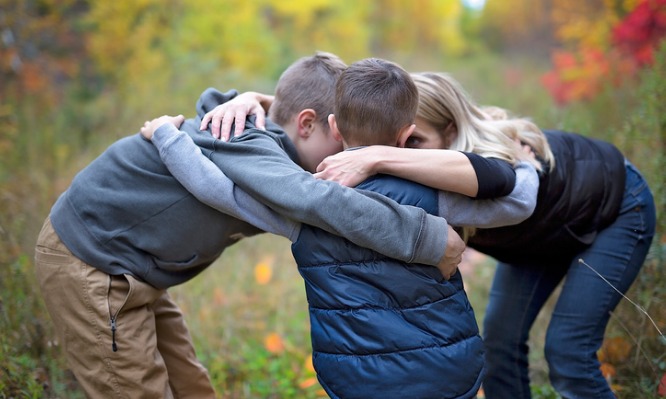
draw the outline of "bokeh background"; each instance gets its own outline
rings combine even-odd
[[[73,176],[117,138],[136,133],[145,120],[165,114],[193,116],[196,99],[206,87],[271,92],[279,75],[293,60],[320,50],[336,53],[349,63],[370,56],[392,59],[410,71],[447,71],[462,82],[477,103],[499,105],[536,121],[541,127],[566,129],[613,142],[644,172],[655,194],[659,215],[658,233],[644,269],[628,295],[641,309],[624,300],[613,314],[601,352],[602,368],[620,398],[666,398],[666,341],[661,334],[666,328],[666,261],[665,184],[666,155],[666,0],[206,0],[0,0],[0,398],[83,398],[65,364],[60,347],[36,290],[32,269],[34,242],[53,201],[68,185]],[[170,291],[185,312],[200,358],[208,368],[221,398],[325,398],[312,369],[306,304],[303,287],[285,239],[266,235],[246,240],[226,251],[218,262],[198,278]],[[461,267],[477,317],[481,321],[494,268],[492,260],[470,251]],[[557,398],[549,384],[541,346],[549,312],[543,312],[531,333],[533,398]]]

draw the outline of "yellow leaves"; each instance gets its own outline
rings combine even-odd
[[[91,2],[86,22],[89,51],[102,72],[135,90],[137,84],[159,89],[158,83],[168,85],[170,80],[193,78],[169,75],[177,64],[191,64],[199,68],[188,73],[233,72],[241,78],[263,76],[276,78],[289,63],[302,56],[321,50],[335,53],[348,62],[372,55],[410,53],[417,49],[438,54],[460,54],[468,47],[462,33],[461,18],[463,7],[460,1],[423,0],[418,2],[402,0],[379,0],[358,2],[354,0],[295,0],[287,1],[265,0],[248,1],[238,0],[210,0],[205,3],[197,0],[164,1],[151,0],[111,2],[97,0]]]
[[[263,285],[267,284],[271,281],[272,275],[272,271],[274,259],[273,257],[265,257],[255,266],[254,271],[255,280],[258,284]]]
[[[462,35],[460,20],[463,8],[462,3],[458,1],[423,0],[418,2],[398,0],[391,0],[377,4],[369,22],[375,26],[373,30],[377,32],[374,41],[385,49],[401,49],[409,51],[415,46],[419,48],[427,48],[448,55],[461,53],[465,48],[465,42]]]

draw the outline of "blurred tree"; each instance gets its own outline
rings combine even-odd
[[[76,20],[85,10],[85,2],[74,0],[0,0],[0,77],[3,83],[0,87],[0,98],[5,99],[19,97],[25,94],[39,93],[42,99],[54,100],[53,97],[68,79],[77,76],[80,70],[80,60],[84,53],[83,42],[77,32]]]
[[[67,89],[69,81],[85,76],[84,68],[86,64],[85,43],[79,32],[77,21],[86,11],[85,1],[69,0],[0,0],[0,157],[0,191],[10,179],[22,179],[16,171],[10,172],[9,166],[26,162],[36,153],[36,142],[43,138],[46,142],[54,135],[51,130],[41,131],[40,121],[49,121],[51,127],[56,116],[54,110]],[[40,132],[39,137],[25,132]]]
[[[557,6],[558,0],[487,0],[486,4],[481,15],[481,24],[480,35],[492,50],[529,53],[538,56],[548,55],[555,41],[553,22],[551,18],[551,12]]]
[[[598,20],[590,17],[594,10],[588,8],[588,3],[575,3],[570,6],[558,9],[553,18],[556,23],[558,36],[564,49],[556,50],[553,54],[554,69],[545,75],[543,81],[558,103],[563,104],[578,100],[589,100],[610,84],[619,84],[634,77],[637,69],[653,63],[653,55],[659,44],[666,36],[666,0],[651,0],[625,1],[603,0],[604,6]]]
[[[424,0],[416,2],[407,2],[403,0],[388,0],[375,3],[375,9],[371,17],[370,24],[373,28],[374,35],[372,43],[371,53],[389,54],[397,52],[413,52],[416,45],[420,51],[427,53],[434,52],[444,55],[459,55],[467,48],[462,34],[461,21],[463,6],[460,1],[452,1]]]
[[[568,47],[601,48],[608,45],[608,38],[612,28],[624,15],[635,7],[639,0],[500,0],[488,0],[482,14],[483,36],[493,48],[501,50],[520,50],[539,55],[548,55],[553,47]]]
[[[379,56],[399,52],[414,52],[414,43],[418,43],[418,49],[452,55],[459,54],[466,49],[460,26],[462,6],[458,0],[425,0],[418,2],[399,0],[357,2],[353,0],[295,0],[291,1],[259,0],[249,2],[241,0],[212,0],[205,2],[194,0],[140,0],[133,2],[111,2],[92,0],[86,20],[89,37],[89,50],[106,79],[133,89],[144,86],[159,88],[187,78],[173,72],[186,70],[192,74],[218,73],[223,70],[241,77],[268,76],[274,79],[295,59],[318,50],[334,52],[346,60],[352,61],[370,54]]]

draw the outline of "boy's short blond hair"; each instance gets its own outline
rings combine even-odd
[[[356,145],[371,145],[375,144],[396,145],[396,140],[401,129],[414,123],[418,105],[418,91],[409,73],[397,64],[386,60],[375,58],[369,58],[353,63],[341,75],[336,86],[335,107],[335,116],[338,129],[347,142]]]
[[[328,130],[328,115],[334,112],[335,85],[341,73],[348,67],[340,58],[333,54],[325,52],[317,52],[315,55],[301,58],[295,62],[283,72],[276,86],[274,101],[270,109],[270,118],[279,125],[285,126],[301,111],[309,108],[314,110],[317,115],[317,121]]]

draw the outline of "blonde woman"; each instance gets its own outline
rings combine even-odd
[[[596,353],[601,345],[610,315],[622,296],[586,265],[591,266],[622,293],[627,291],[641,268],[653,239],[656,221],[654,201],[648,185],[636,168],[612,144],[571,133],[556,131],[543,131],[527,119],[513,118],[503,108],[475,106],[452,76],[441,73],[412,74],[419,90],[420,100],[415,132],[406,143],[407,149],[374,146],[329,157],[318,168],[318,177],[338,181],[350,187],[376,173],[392,174],[438,188],[453,178],[436,161],[447,157],[445,149],[473,152],[485,156],[512,160],[512,141],[517,140],[530,147],[536,156],[540,177],[537,205],[531,217],[519,224],[500,228],[468,230],[468,245],[495,258],[498,262],[483,326],[488,374],[483,384],[486,398],[530,398],[527,343],[530,330],[538,313],[560,282],[564,281],[547,330],[545,349],[552,384],[563,398],[615,398],[600,370]]]

